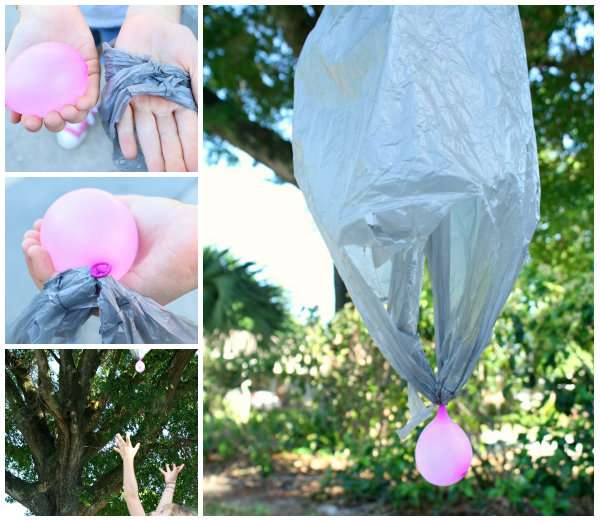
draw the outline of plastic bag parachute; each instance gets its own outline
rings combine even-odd
[[[136,361],[135,368],[138,373],[144,372],[145,368],[145,364],[142,358],[151,350],[148,348],[132,348],[130,350],[135,357]]]
[[[419,394],[438,407],[438,415],[419,437],[416,454],[417,468],[427,480],[441,486],[459,481],[470,467],[471,449],[467,436],[448,416],[445,406],[460,392],[491,337],[493,326],[516,280],[539,217],[540,187],[524,39],[516,6],[326,6],[305,43],[296,69],[293,129],[294,173],[312,214],[354,302],[378,348],[408,386],[411,421],[399,432],[402,437],[432,414],[432,407],[426,407]],[[431,278],[435,316],[436,373],[428,364],[417,333],[419,302],[425,260]],[[465,437],[449,435],[455,426]]]

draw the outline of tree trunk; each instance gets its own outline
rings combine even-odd
[[[351,300],[344,282],[338,272],[334,264],[334,278],[335,300],[335,312],[339,311],[343,308],[345,304],[351,302]]]

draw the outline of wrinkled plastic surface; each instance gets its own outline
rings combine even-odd
[[[493,326],[517,278],[539,217],[540,188],[525,49],[517,6],[326,6],[305,43],[296,69],[293,128],[294,172],[309,207],[352,298],[376,344],[401,377],[408,382],[415,423],[430,415],[416,391],[435,404],[446,404],[461,390],[491,336]],[[436,374],[427,362],[417,332],[419,302],[425,258],[431,278],[435,312]]]
[[[95,310],[99,309],[100,333],[103,344],[198,344],[198,330],[197,325],[168,311],[151,299],[143,296],[125,287],[110,276],[98,279],[91,276],[86,268],[65,271],[47,282],[41,293],[37,295],[11,327],[7,337],[8,344],[38,344],[45,343],[60,344],[77,343],[77,334],[79,329],[89,318]]]
[[[89,81],[87,64],[78,51],[66,44],[59,42],[44,42],[32,46],[26,49],[21,53],[8,65],[6,73],[6,105],[15,112],[26,115],[35,115],[43,119],[49,112],[62,109],[66,105],[76,104],[77,99],[85,93]]]
[[[116,126],[128,105],[132,97],[139,95],[151,95],[165,98],[184,107],[197,112],[197,106],[193,96],[190,75],[181,68],[171,65],[160,63],[146,56],[121,51],[107,44],[103,44],[103,54],[105,62],[105,75],[106,83],[102,92],[102,99],[99,111],[105,131],[113,141],[113,161],[118,168],[123,171],[143,171],[148,170],[139,146],[137,159],[129,160],[123,156],[119,145]]]

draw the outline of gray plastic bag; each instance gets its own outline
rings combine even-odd
[[[411,419],[402,436],[430,415],[419,394],[434,404],[446,404],[459,393],[491,338],[493,327],[526,258],[528,245],[539,218],[540,187],[527,65],[522,30],[516,6],[326,6],[305,43],[296,69],[293,128],[294,174],[352,298],[377,346],[400,376],[408,382]],[[431,276],[435,314],[436,374],[427,362],[417,332],[420,293],[425,259]]]
[[[138,156],[133,160],[129,160],[124,157],[121,151],[118,139],[116,126],[128,105],[132,97],[140,95],[151,95],[165,98],[191,110],[197,111],[197,105],[193,96],[190,75],[182,69],[172,65],[160,63],[146,56],[125,52],[115,48],[105,43],[103,47],[103,53],[105,64],[105,75],[106,83],[102,91],[101,102],[99,112],[105,131],[113,142],[113,161],[121,171],[145,171],[147,168],[140,148],[138,146]]]
[[[87,267],[63,272],[46,282],[42,291],[34,299],[10,328],[7,338],[8,344],[56,344],[77,343],[77,334],[80,328],[90,317],[95,310],[99,309],[100,333],[103,344],[198,344],[198,330],[197,325],[168,311],[151,299],[143,296],[125,287],[110,276],[96,279],[90,275]]]

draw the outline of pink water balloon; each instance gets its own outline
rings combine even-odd
[[[81,55],[74,49],[66,44],[58,42],[45,42],[29,47],[18,55],[8,66],[6,72],[6,105],[15,112],[25,115],[34,115],[42,118],[52,111],[58,111],[66,105],[74,105],[79,97],[85,93],[88,85],[88,67]]]
[[[428,482],[437,486],[449,486],[458,482],[466,475],[471,464],[473,453],[469,438],[459,425],[453,422],[449,416],[445,406],[441,405],[434,419],[427,425],[418,438],[415,453],[416,465],[419,472]]]
[[[48,251],[56,270],[60,272],[68,269],[84,267],[90,268],[90,273],[95,277],[113,276],[117,280],[123,277],[133,265],[138,249],[138,233],[134,218],[127,206],[111,194],[99,189],[85,188],[66,193],[55,201],[48,209],[42,221],[40,236],[42,246]]]

